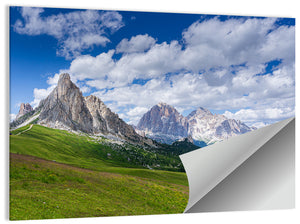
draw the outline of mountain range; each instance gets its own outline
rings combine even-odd
[[[223,115],[217,114],[213,114],[207,109],[200,107],[196,110],[192,111],[186,118],[182,115],[173,107],[164,103],[159,103],[151,108],[150,110],[143,115],[136,127],[137,132],[157,141],[169,144],[181,138],[190,136],[194,141],[194,143],[200,146],[204,146],[215,142],[224,140],[230,137],[246,133],[254,129],[249,127],[241,121],[233,119],[229,119]]]
[[[97,209],[90,214],[113,214],[120,209],[120,198],[125,201],[134,199],[134,203],[140,202],[143,208],[146,202],[155,208],[160,207],[164,213],[169,206],[174,213],[174,201],[179,201],[182,211],[186,204],[188,192],[188,185],[185,170],[179,156],[199,148],[199,139],[216,137],[220,138],[249,131],[248,127],[241,122],[228,119],[221,115],[214,115],[207,110],[200,108],[186,117],[182,115],[173,107],[164,103],[160,103],[154,106],[142,117],[136,129],[119,118],[118,114],[114,113],[97,97],[92,95],[84,97],[81,91],[71,80],[69,74],[64,73],[60,75],[57,85],[47,97],[41,101],[37,107],[32,108],[30,104],[22,104],[17,118],[10,125],[10,195],[11,201],[18,202],[21,214],[29,214],[32,210],[41,215],[44,210],[39,210],[41,202],[49,204],[54,204],[56,215],[67,214],[68,218],[71,210],[77,215],[79,210],[88,215],[85,202],[77,211],[78,203],[77,196],[84,198],[83,202],[97,198],[92,207],[96,207],[100,204],[108,208],[106,213]],[[65,198],[69,191],[68,200],[76,205],[76,209],[65,206]],[[57,206],[54,196],[64,195],[61,199],[62,203]],[[32,204],[32,195],[35,191],[37,196],[36,204]],[[29,209],[24,210],[19,201],[30,205]],[[153,195],[155,195],[158,203],[153,206]],[[164,144],[168,139],[172,139],[169,144]],[[28,183],[28,176],[34,177]],[[137,198],[136,192],[142,192]],[[133,212],[126,207],[125,211]],[[161,207],[161,202],[167,203]],[[118,195],[114,199],[111,195]],[[65,208],[65,213],[60,212]],[[144,195],[150,195],[149,199]],[[145,182],[147,186],[145,193]]]
[[[143,115],[136,127],[129,125],[121,119],[117,114],[113,112],[98,98],[92,95],[84,97],[81,91],[71,80],[69,74],[65,73],[60,75],[58,83],[54,90],[45,99],[40,102],[39,106],[34,109],[28,104],[22,103],[17,117],[10,125],[13,130],[30,123],[36,123],[47,127],[72,131],[81,132],[94,135],[104,136],[111,139],[115,139],[136,144],[155,146],[158,142],[170,144],[181,139],[186,138],[192,139],[193,144],[203,146],[251,131],[252,129],[245,124],[238,120],[228,119],[223,115],[217,114],[213,114],[207,109],[200,107],[185,117],[178,112],[174,107],[164,103],[159,103],[153,107]]]

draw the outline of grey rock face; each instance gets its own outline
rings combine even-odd
[[[240,121],[239,121],[232,119],[227,119],[222,122],[221,125],[216,128],[216,135],[221,137],[225,135],[230,136],[232,136],[246,133],[247,132],[251,131],[251,128],[250,128],[246,125]]]
[[[166,135],[179,136],[183,137],[187,136],[188,125],[186,117],[184,117],[173,107],[164,103],[159,103],[151,108],[147,113],[143,115],[137,126],[138,130],[145,130],[146,132],[159,133]]]
[[[199,119],[205,116],[212,116],[213,114],[208,110],[202,107],[199,107],[198,109],[191,112],[187,117],[188,121],[189,120],[193,117],[197,116]]]
[[[107,107],[100,99],[92,95],[84,98],[79,88],[70,80],[70,75],[65,73],[60,75],[57,87],[51,92],[47,98],[40,102],[39,106],[41,110],[38,123],[45,126],[69,130],[74,130],[92,134],[97,134],[112,135],[134,143],[143,144],[145,143],[150,145],[154,143],[151,139],[147,139],[137,134],[132,126],[128,125]]]
[[[102,133],[106,134],[109,133],[108,130],[107,123],[104,117],[102,116],[106,113],[107,109],[107,108],[103,102],[98,98],[92,95],[90,96],[85,97],[85,100],[87,107],[89,110],[92,116],[93,122],[93,129],[94,133]]]
[[[95,134],[99,133],[108,134],[112,134],[127,140],[134,142],[144,142],[145,140],[144,138],[136,133],[133,127],[124,122],[123,120],[119,118],[119,116],[111,111],[100,99],[95,96],[91,95],[92,96],[85,97],[86,104],[93,118],[93,129]]]
[[[223,115],[217,114],[213,114],[207,109],[200,107],[196,110],[191,112],[187,117],[183,117],[174,107],[161,103],[151,108],[141,119],[137,126],[138,131],[145,131],[148,136],[160,142],[169,143],[178,140],[180,136],[184,138],[189,137],[197,141],[203,141],[207,143],[223,140],[229,137],[245,133],[253,130],[239,120],[229,119]]]
[[[42,108],[39,117],[39,123],[53,128],[69,128],[73,130],[79,130],[88,133],[93,133],[93,119],[85,103],[85,101],[80,90],[75,84],[71,82],[69,74],[65,73],[61,74],[56,88],[53,90],[45,100],[41,101],[40,105]]]
[[[15,119],[17,120],[17,119],[30,112],[34,110],[33,109],[29,103],[23,104],[25,103],[21,103],[19,111]]]
[[[188,133],[196,140],[203,140],[206,142],[213,142],[223,140],[233,136],[240,135],[252,130],[245,124],[238,120],[229,119],[223,115],[217,114],[213,115],[212,113],[207,110],[203,108],[200,108],[195,111],[191,112],[188,116],[189,128]]]

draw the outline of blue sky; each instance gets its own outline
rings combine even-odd
[[[165,102],[173,106],[185,115],[198,107],[204,107],[215,113],[220,113],[232,118],[240,119],[250,125],[260,126],[294,116],[295,112],[295,20],[290,18],[267,18],[168,13],[80,10],[46,8],[10,7],[10,99],[12,116],[17,114],[20,102],[28,102],[35,106],[55,88],[59,73],[68,72],[73,80],[81,89],[84,95],[94,94],[104,101],[111,109],[127,122],[136,124],[141,116],[154,105],[160,102]]]

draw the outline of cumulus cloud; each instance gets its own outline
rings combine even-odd
[[[115,52],[114,50],[111,50],[106,53],[102,53],[95,57],[87,55],[79,57],[73,60],[68,71],[75,77],[80,80],[88,79],[99,80],[103,83],[98,82],[89,81],[89,84],[93,85],[93,87],[98,87],[94,84],[99,83],[102,88],[122,87],[132,83],[136,79],[150,79],[159,77],[166,73],[179,71],[182,68],[180,64],[178,56],[180,55],[182,46],[181,47],[177,41],[173,41],[169,44],[165,42],[153,45],[147,52],[133,53],[124,55],[118,60],[113,60],[112,58]]]
[[[124,39],[117,45],[116,50],[117,53],[126,53],[143,52],[150,49],[150,47],[154,45],[156,41],[155,39],[147,34],[143,35],[139,35],[131,37],[130,41],[126,38]]]
[[[139,122],[140,118],[151,108],[144,107],[140,107],[139,106],[132,108],[127,111],[128,112],[121,114],[123,115],[123,119],[127,119],[129,124],[131,124],[135,125]]]
[[[114,53],[114,50],[111,50],[106,53],[102,53],[95,57],[88,55],[81,56],[73,60],[69,69],[69,71],[75,78],[80,80],[89,79],[104,79],[115,66],[115,62],[113,61],[112,57]]]
[[[53,76],[49,76],[47,80],[47,84],[52,85],[56,85],[58,83],[59,77],[59,75],[61,74],[57,73]]]
[[[118,12],[111,11],[101,12],[95,10],[77,11],[66,13],[60,13],[56,15],[44,16],[41,14],[45,11],[41,8],[22,7],[20,11],[24,21],[17,20],[13,27],[15,31],[21,34],[32,35],[31,36],[45,34],[53,37],[58,40],[58,47],[57,54],[66,58],[71,59],[80,55],[82,51],[90,48],[95,45],[105,46],[110,41],[107,36],[108,33],[115,32],[123,26],[122,17]]]
[[[78,57],[71,62],[70,68],[64,71],[69,72],[74,79],[87,87],[95,88],[94,94],[101,98],[111,108],[130,123],[136,124],[144,112],[159,102],[165,102],[179,108],[182,112],[194,109],[200,106],[210,109],[223,111],[226,116],[244,121],[249,125],[257,124],[259,126],[277,121],[294,115],[295,99],[295,38],[295,26],[277,26],[275,18],[250,18],[230,19],[222,21],[216,17],[208,20],[195,22],[182,32],[182,40],[158,43],[155,39],[147,35],[138,35],[128,39],[123,39],[115,49],[104,52],[95,57],[88,55]],[[280,62],[270,70],[268,67],[274,61]],[[57,76],[48,79],[49,84],[55,81]],[[124,53],[119,57],[113,57],[118,53]]]
[[[188,29],[183,32],[183,39],[186,45],[186,49],[182,59],[185,63],[188,69],[192,69],[195,71],[205,70],[216,67],[228,67],[235,65],[245,64],[249,66],[259,66],[272,60],[281,59],[286,63],[294,62],[295,56],[295,26],[283,26],[279,27],[275,26],[276,18],[255,19],[257,18],[249,19],[242,18],[240,19],[232,19],[221,21],[216,18],[208,20],[201,22],[198,21],[192,24]]]
[[[10,123],[11,121],[12,123],[13,119],[14,121],[17,115],[12,113],[9,115]]]
[[[294,116],[296,110],[292,107],[286,107],[284,108],[276,108],[256,109],[242,109],[234,113],[227,111],[225,111],[224,115],[229,118],[238,119],[249,124],[258,128],[259,128],[267,124],[269,124],[279,120],[287,119],[288,118]],[[261,122],[256,122],[259,121]]]
[[[31,102],[30,103],[33,108],[37,107],[38,106],[40,101],[46,98],[53,90],[56,86],[57,85],[52,85],[50,86],[46,89],[42,89],[34,88],[33,94],[34,96],[34,100]]]

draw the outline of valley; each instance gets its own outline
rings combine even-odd
[[[160,154],[149,151],[142,153],[140,148],[132,145],[123,149],[127,152],[125,156],[121,153],[125,153],[119,143],[114,143],[107,139],[96,140],[87,135],[73,133],[63,130],[53,129],[34,124],[30,130],[28,125],[11,132],[10,139],[10,220],[79,217],[85,217],[127,215],[182,213],[188,200],[188,182],[184,172],[174,172],[166,170],[176,170],[172,165],[174,161],[179,162],[178,156],[173,156],[164,152]],[[150,168],[149,164],[142,164],[149,159],[160,163],[159,167]],[[143,163],[138,163],[140,158]]]
[[[28,103],[22,103],[17,117],[10,125],[10,216],[11,220],[28,219],[65,218],[126,215],[166,214],[183,212],[188,200],[188,181],[179,155],[198,149],[201,144],[205,145],[213,140],[220,141],[229,137],[251,131],[244,123],[232,119],[228,119],[222,115],[214,115],[209,111],[203,108],[199,108],[186,117],[182,116],[175,108],[165,103],[160,103],[152,107],[141,119],[136,128],[130,125],[113,112],[97,97],[93,95],[84,97],[78,87],[72,82],[69,74],[64,73],[59,76],[58,84],[46,98],[40,101],[39,105],[33,109]]]

